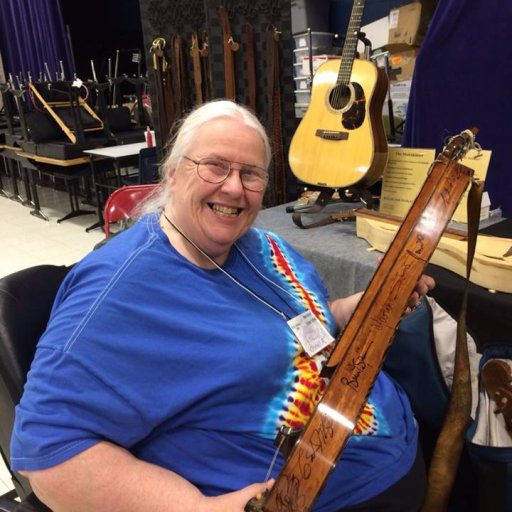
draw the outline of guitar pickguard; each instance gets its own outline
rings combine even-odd
[[[352,86],[354,91],[354,100],[349,108],[342,116],[342,124],[345,129],[352,130],[359,128],[364,122],[366,114],[366,100],[363,88],[358,83],[352,82]]]

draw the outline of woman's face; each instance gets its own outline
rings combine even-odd
[[[224,182],[217,184],[208,183],[198,176],[196,164],[184,158],[176,169],[169,169],[168,176],[171,198],[165,210],[182,232],[211,257],[221,264],[225,261],[233,243],[249,229],[260,209],[264,191],[258,192],[247,190],[243,187],[238,171],[240,166],[235,163],[231,172]],[[185,155],[197,161],[205,157],[219,157],[229,161],[247,164],[265,168],[265,147],[260,135],[254,130],[237,120],[222,118],[204,124],[199,130],[193,144]]]

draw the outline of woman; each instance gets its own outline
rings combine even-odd
[[[273,484],[264,477],[275,451],[273,440],[280,426],[302,427],[326,386],[318,374],[331,349],[330,336],[347,322],[360,295],[328,302],[327,293],[315,269],[278,236],[251,227],[263,200],[271,154],[264,128],[248,110],[228,101],[215,101],[199,107],[184,121],[162,167],[162,189],[139,222],[76,265],[60,288],[46,333],[42,336],[17,414],[12,446],[12,466],[27,475],[37,495],[55,511],[122,511],[141,510],[241,512],[249,500]],[[386,498],[386,490],[410,475],[416,455],[417,430],[406,396],[386,375],[380,373],[363,416],[314,509],[323,512],[338,511],[366,500]],[[309,310],[324,328],[320,349],[309,357],[286,322]],[[423,276],[410,300],[411,307],[434,283]],[[399,511],[416,507],[418,496],[409,503],[400,503]],[[276,476],[284,461],[280,456],[271,476]]]

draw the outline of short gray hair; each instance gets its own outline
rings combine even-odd
[[[245,125],[254,129],[260,136],[264,144],[265,154],[265,166],[268,170],[272,158],[270,143],[264,127],[251,110],[230,100],[214,100],[197,107],[178,123],[174,130],[175,134],[166,145],[165,156],[159,168],[160,180],[160,185],[157,192],[142,206],[141,213],[147,213],[163,209],[169,198],[170,194],[167,182],[167,170],[171,167],[176,168],[183,157],[189,150],[193,143],[198,130],[206,123],[216,119],[229,118],[242,121]]]

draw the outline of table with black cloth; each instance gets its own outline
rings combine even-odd
[[[367,241],[356,236],[356,226],[354,221],[338,222],[319,227],[302,229],[294,224],[291,214],[286,212],[287,204],[262,210],[258,216],[255,226],[267,229],[281,236],[317,267],[332,298],[348,295],[366,288],[376,270],[380,253],[372,250]],[[487,345],[497,343],[512,344],[512,294],[498,292],[492,293],[486,289],[470,283],[467,314],[468,331],[474,336],[480,351]],[[430,263],[425,272],[436,280],[436,288],[429,293],[449,313],[456,318],[458,314],[465,279],[452,272]],[[488,234],[512,238],[512,220],[508,219],[481,230]],[[305,224],[331,213],[355,207],[349,204],[333,204],[328,206],[320,213],[306,216]]]

